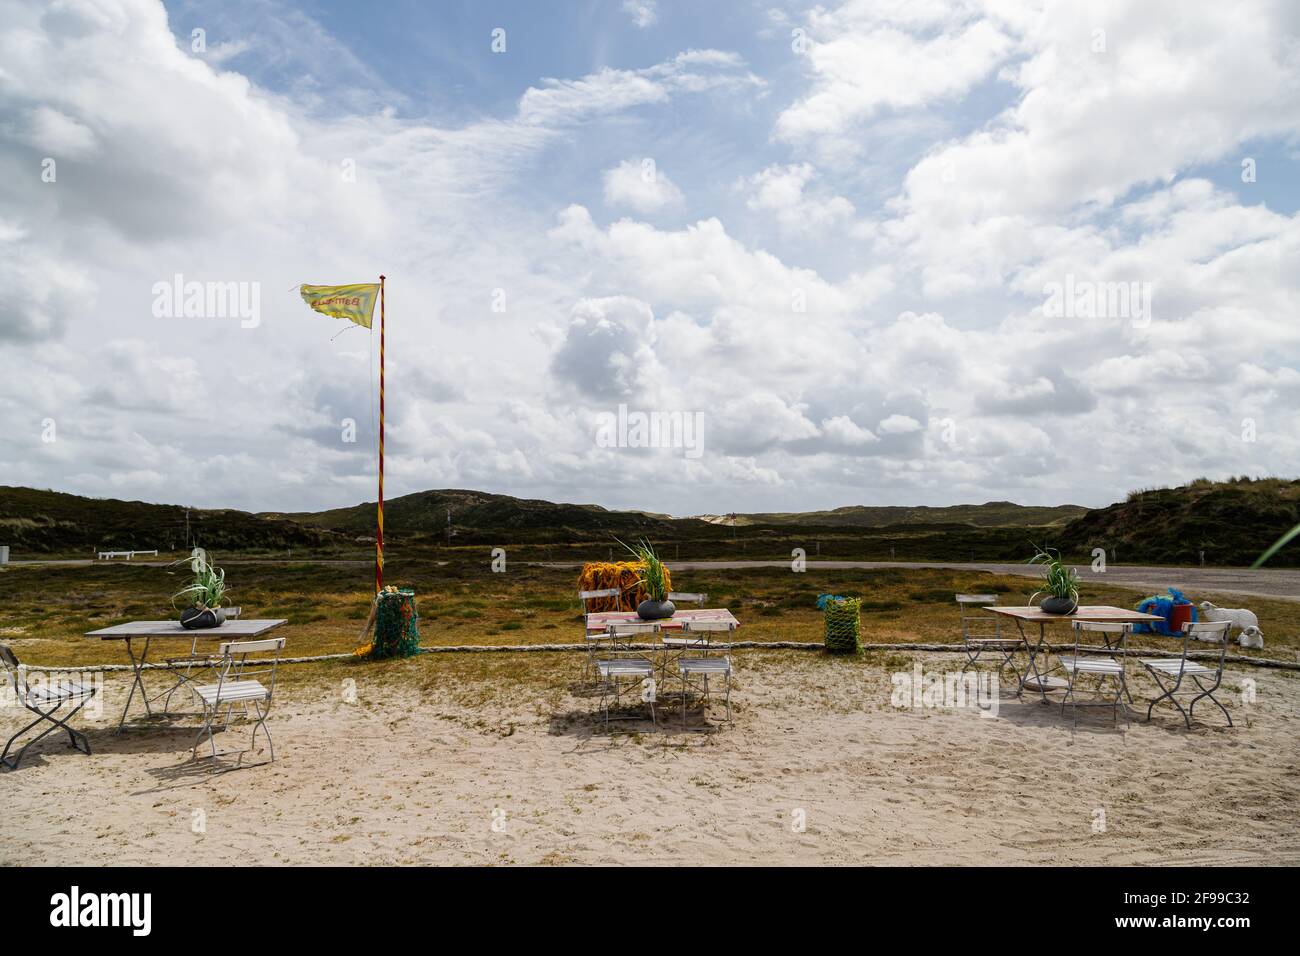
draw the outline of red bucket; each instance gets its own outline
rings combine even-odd
[[[1175,604],[1172,608],[1169,620],[1169,628],[1172,633],[1181,635],[1182,631],[1184,625],[1192,621],[1193,611],[1193,605],[1190,603]]]

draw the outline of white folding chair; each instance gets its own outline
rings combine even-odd
[[[955,599],[959,607],[963,647],[968,659],[960,670],[976,665],[983,654],[988,653],[999,656],[998,669],[999,676],[1005,669],[1010,668],[1016,678],[1016,684],[1020,684],[1020,672],[1015,663],[1014,656],[1017,652],[1027,649],[1023,638],[1003,636],[1001,629],[1001,620],[997,616],[982,612],[981,608],[998,603],[995,594],[956,594]]]
[[[257,732],[260,728],[267,738],[270,760],[274,761],[274,748],[266,721],[272,703],[278,659],[285,644],[285,637],[241,642],[222,643],[217,651],[220,659],[217,684],[196,685],[194,689],[204,708],[204,721],[193,747],[192,759],[198,759],[197,750],[206,733],[214,758],[234,751],[218,753],[215,746],[214,725],[223,706],[227,708],[227,722],[231,708],[236,705],[252,705],[256,712],[249,749],[255,748]],[[275,655],[268,661],[253,661],[254,669],[248,669],[248,655],[272,650]],[[252,677],[269,674],[269,687]],[[241,764],[244,751],[239,751]]]
[[[588,601],[605,598],[619,598],[622,593],[618,587],[594,590],[579,590],[578,595],[583,607],[584,639],[587,646],[587,653],[584,665],[582,680],[586,681],[592,673],[597,650],[606,645],[609,639],[607,629],[592,632],[589,628],[590,610]]]
[[[703,702],[703,714],[706,721],[711,698],[709,680],[721,678],[725,683],[726,721],[730,722],[733,718],[730,700],[732,669],[732,662],[729,652],[735,625],[732,621],[689,621],[684,623],[684,633],[678,648],[676,663],[682,682],[682,727],[686,726],[687,703],[692,689],[699,691]],[[726,634],[726,643],[716,644],[717,635]]]
[[[676,605],[689,604],[695,604],[700,607],[705,607],[708,597],[707,593],[685,592],[669,592],[668,599]]]
[[[674,632],[664,628],[659,629],[660,641],[658,657],[658,667],[661,678],[661,684],[666,682],[670,668],[674,677],[680,677],[680,672],[675,665],[683,656],[692,651],[702,654],[707,651],[714,633],[721,631],[729,632],[735,628],[730,622],[694,622],[684,621],[681,629]]]
[[[10,738],[0,756],[0,766],[15,771],[28,749],[45,736],[60,729],[67,733],[72,748],[88,755],[92,752],[85,734],[68,726],[67,722],[96,694],[97,688],[92,685],[59,679],[50,684],[31,686],[27,679],[27,669],[7,645],[0,645],[0,660],[17,701],[29,711],[37,715],[36,719],[21,729]],[[26,743],[13,758],[8,756],[10,749],[20,736],[45,721],[52,725]],[[63,706],[76,703],[62,719],[55,715]]]
[[[1075,640],[1073,654],[1063,654],[1058,657],[1060,666],[1068,675],[1068,688],[1061,704],[1062,715],[1067,703],[1071,704],[1075,725],[1077,726],[1079,706],[1110,706],[1113,710],[1113,717],[1116,725],[1119,709],[1123,708],[1127,722],[1131,723],[1131,717],[1122,699],[1128,694],[1125,676],[1127,641],[1132,626],[1128,624],[1091,623],[1075,621],[1072,625]],[[1076,692],[1078,678],[1084,675],[1096,677],[1099,692],[1108,681],[1115,681],[1114,696],[1080,704]],[[1087,633],[1101,633],[1106,646],[1112,651],[1110,657],[1091,657],[1080,653],[1081,638]]]
[[[652,722],[658,728],[656,707],[657,687],[654,678],[654,663],[643,652],[639,653],[628,646],[654,637],[659,628],[657,622],[628,622],[609,625],[606,632],[605,653],[615,655],[607,658],[597,657],[594,664],[601,686],[602,695],[601,700],[606,733],[611,720],[634,720],[638,717],[623,715],[611,718],[611,696],[614,708],[620,707],[624,679],[642,685],[641,700],[649,705]]]
[[[1213,694],[1221,684],[1231,621],[1186,623],[1183,627],[1183,640],[1181,658],[1139,659],[1142,665],[1163,692],[1149,704],[1147,720],[1150,720],[1153,709],[1161,700],[1168,699],[1183,716],[1189,730],[1195,703],[1206,697],[1215,703],[1227,718],[1229,727],[1233,726],[1231,715]],[[1189,639],[1194,637],[1199,640],[1217,641],[1220,645],[1219,656],[1216,667],[1209,667],[1187,658]],[[1185,711],[1175,696],[1187,676],[1191,678],[1198,692],[1193,698]]]

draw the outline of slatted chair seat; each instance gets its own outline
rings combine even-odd
[[[269,690],[257,680],[248,680],[218,684],[198,685],[195,690],[205,703],[209,705],[220,703],[239,702],[266,699],[269,695]]]
[[[1123,666],[1116,661],[1104,660],[1090,660],[1082,658],[1073,658],[1063,657],[1058,659],[1061,667],[1066,671],[1090,674],[1121,675],[1124,671]]]
[[[653,665],[650,661],[633,659],[598,660],[596,666],[598,673],[606,677],[645,677],[653,675]]]
[[[683,674],[730,674],[732,669],[730,658],[704,657],[706,658],[684,658],[678,662],[678,666]]]
[[[96,693],[96,688],[91,685],[73,681],[61,681],[56,684],[50,685],[40,685],[28,689],[27,700],[31,703],[39,705],[48,704],[63,701],[69,701],[91,696]]]
[[[1197,674],[1202,675],[1214,674],[1215,670],[1193,661],[1183,661],[1176,659],[1141,659],[1140,663],[1144,666],[1171,675],[1176,676],[1181,672],[1187,675]]]

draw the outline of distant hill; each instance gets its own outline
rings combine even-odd
[[[734,515],[735,526],[758,525],[775,526],[880,528],[895,525],[927,525],[960,524],[978,527],[1036,527],[1062,525],[1087,513],[1088,509],[1075,505],[1043,506],[1025,506],[1005,501],[994,501],[978,505],[973,504],[935,507],[929,506],[849,506],[823,511],[784,513],[748,513]],[[699,519],[718,524],[733,525],[732,515],[700,515]]]
[[[556,503],[538,499],[520,499],[505,495],[453,489],[420,492],[385,500],[385,533],[446,538],[449,509],[454,543],[563,541],[618,537],[628,541],[640,537],[665,537],[710,529],[702,522],[676,519],[637,511],[612,511],[596,505]],[[318,513],[291,513],[274,516],[350,535],[374,534],[376,504],[372,502]]]
[[[1247,565],[1300,519],[1300,481],[1241,479],[1227,482],[1198,481],[1181,488],[1147,490],[1131,494],[1125,502],[1091,511],[1076,506],[1034,507],[1002,502],[944,507],[846,507],[828,511],[737,515],[734,528],[728,515],[679,519],[638,511],[613,511],[596,505],[560,503],[464,490],[433,490],[398,497],[385,502],[385,536],[395,544],[439,546],[446,544],[447,514],[450,508],[454,545],[610,545],[614,536],[630,543],[641,536],[702,557],[789,554],[792,546],[806,547],[810,556],[864,559],[1023,560],[1037,542],[1057,547],[1075,561],[1100,546],[1123,563],[1197,564],[1203,549],[1207,565]],[[252,514],[247,512],[84,497],[52,491],[0,486],[0,543],[12,546],[14,559],[26,554],[89,555],[93,549],[180,551],[195,543],[220,552],[270,552],[355,553],[374,538],[375,505],[370,503],[321,512]],[[1300,566],[1300,547],[1292,546],[1269,561],[1274,566]]]
[[[1197,565],[1204,550],[1207,565],[1249,565],[1280,536],[1300,522],[1300,480],[1264,479],[1240,479],[1224,482],[1199,480],[1183,487],[1147,490],[1131,493],[1126,501],[1089,512],[1062,528],[1057,539],[1062,549],[1077,555],[1098,547],[1117,551],[1119,562]],[[1300,566],[1300,547],[1291,546],[1270,559],[1269,566]]]
[[[272,516],[256,515],[236,510],[187,508],[182,506],[86,497],[54,491],[0,485],[0,544],[11,545],[16,559],[20,552],[63,553],[89,552],[93,549],[181,551],[195,544],[219,550],[282,550],[293,547],[318,548],[330,545],[337,536],[325,530]]]

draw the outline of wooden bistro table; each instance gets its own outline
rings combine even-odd
[[[1013,620],[1026,646],[1028,662],[1016,696],[1022,696],[1027,685],[1039,691],[1043,702],[1047,703],[1047,691],[1067,688],[1069,682],[1051,673],[1060,666],[1040,670],[1037,661],[1040,655],[1047,660],[1046,627],[1047,623],[1064,623],[1075,622],[1122,624],[1161,621],[1162,617],[1128,609],[1110,606],[1080,606],[1070,615],[1048,614],[1037,607],[987,606],[984,610]],[[1038,624],[1038,642],[1030,641],[1025,632],[1025,624]],[[1110,646],[1111,641],[1105,640],[1106,645]]]
[[[612,624],[635,623],[653,623],[659,625],[661,630],[682,630],[687,623],[714,622],[722,622],[730,624],[734,628],[739,627],[739,622],[728,609],[709,609],[708,608],[676,610],[671,617],[648,622],[641,618],[633,611],[618,611],[594,612],[588,615],[586,627],[588,635],[604,631]],[[652,652],[638,652],[637,656],[641,656],[655,664],[655,658]]]
[[[664,630],[681,630],[686,623],[715,622],[726,622],[738,628],[739,623],[728,609],[701,609],[678,610],[670,617],[651,622],[646,622],[633,611],[593,612],[587,616],[587,632],[592,633],[606,630],[611,624],[633,623],[656,623]]]
[[[158,639],[185,640],[191,642],[191,656],[195,656],[199,640],[223,642],[242,638],[252,640],[286,623],[284,619],[234,619],[212,628],[184,629],[177,620],[136,621],[87,632],[85,636],[106,641],[123,641],[134,672],[134,678],[117,730],[120,734],[138,687],[148,716],[152,716],[151,699],[147,694],[142,675],[151,642]],[[170,688],[155,695],[152,700],[172,693],[189,679],[188,669]],[[143,645],[137,658],[133,643],[137,639],[143,639]]]

